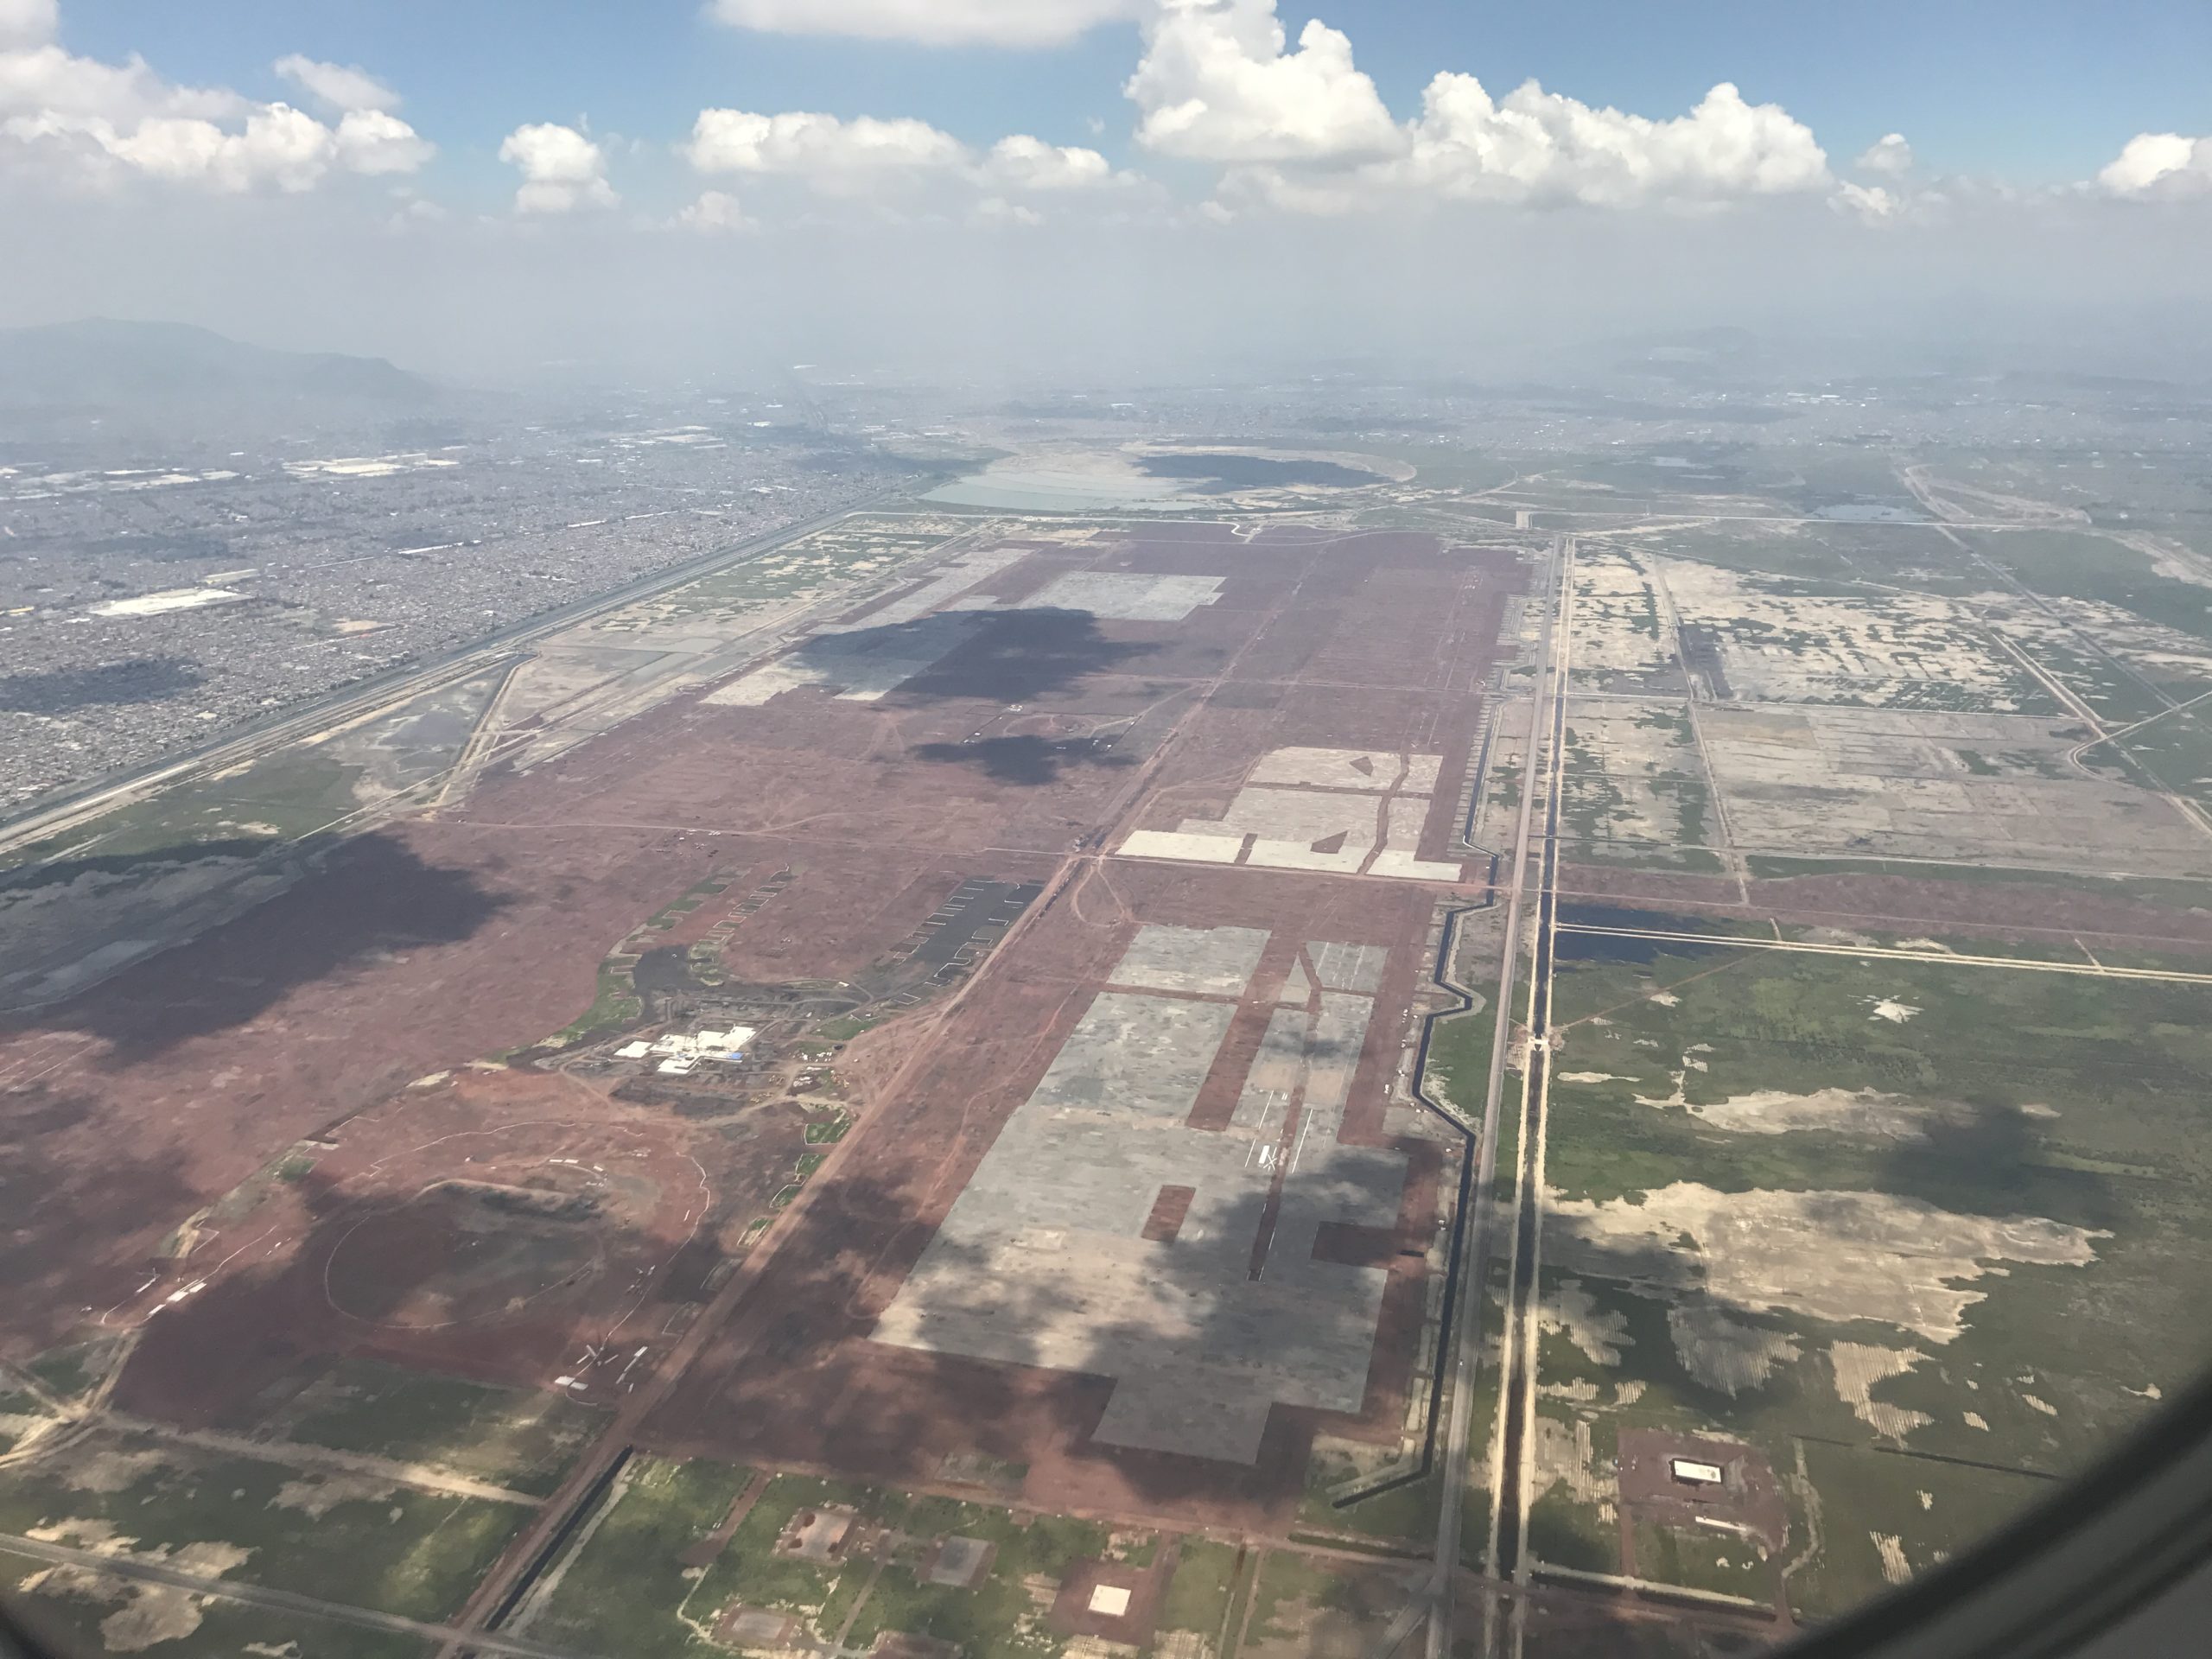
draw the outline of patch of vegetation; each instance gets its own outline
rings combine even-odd
[[[24,1369],[53,1395],[64,1401],[75,1400],[90,1393],[104,1376],[112,1352],[111,1344],[100,1341],[65,1345],[48,1351],[29,1361]]]
[[[509,1389],[365,1360],[343,1360],[271,1417],[270,1426],[300,1442],[417,1463],[536,1495],[550,1494],[601,1426],[605,1414],[557,1393]]]
[[[685,1620],[687,1601],[699,1577],[681,1558],[723,1522],[751,1477],[748,1470],[708,1461],[642,1459],[631,1465],[619,1498],[582,1548],[561,1569],[556,1586],[532,1614],[526,1632],[532,1639],[591,1652],[622,1653],[626,1659],[662,1659],[712,1650]]]
[[[1787,1577],[1786,1589],[1793,1611],[1802,1620],[1826,1619],[1890,1588],[1876,1535],[1891,1536],[1905,1565],[1916,1574],[1976,1543],[2052,1490],[2048,1483],[1997,1471],[1870,1450],[1808,1442],[1803,1447],[1808,1475],[1821,1497],[1821,1549]]]
[[[849,1114],[839,1111],[828,1117],[810,1120],[804,1127],[804,1140],[807,1145],[828,1145],[841,1141],[849,1131],[853,1121]]]
[[[692,1593],[690,1606],[692,1617],[709,1625],[733,1605],[791,1612],[811,1623],[822,1614],[842,1580],[850,1574],[864,1579],[870,1568],[865,1558],[819,1564],[775,1554],[775,1542],[798,1512],[842,1505],[865,1515],[877,1511],[880,1496],[869,1488],[807,1477],[780,1475],[770,1482]]]
[[[602,962],[597,974],[597,992],[594,1002],[579,1019],[549,1039],[554,1046],[569,1046],[600,1033],[617,1031],[643,1018],[643,1002],[635,991],[631,960],[626,957],[620,962]]]
[[[2087,532],[2044,529],[1963,531],[1967,538],[1983,556],[2038,594],[2109,604],[2154,623],[2212,641],[2212,591],[2181,579],[2158,575],[2149,556],[2108,537]]]
[[[1796,877],[1865,874],[1974,883],[2037,885],[2107,895],[2141,903],[2189,908],[2212,907],[2212,881],[2179,878],[2107,876],[2066,871],[2044,871],[1979,864],[1953,864],[1858,858],[1827,859],[1751,854],[1745,855],[1751,875],[1758,880],[1784,880]]]
[[[1299,1641],[1306,1633],[1289,1616],[1296,1610],[1325,1610],[1344,1612],[1357,1611],[1357,1604],[1347,1577],[1316,1559],[1286,1550],[1268,1550],[1257,1575],[1247,1629],[1247,1643]]]
[[[1361,1448],[1386,1455],[1357,1457],[1342,1443],[1333,1444],[1319,1442],[1309,1460],[1298,1518],[1301,1528],[1319,1534],[1356,1534],[1384,1540],[1415,1540],[1433,1535],[1437,1523],[1438,1479],[1432,1475],[1339,1508],[1335,1499],[1344,1492],[1366,1489],[1386,1478],[1385,1458],[1395,1447]]]
[[[1797,1436],[1865,1446],[1901,1436],[1907,1452],[2061,1474],[2081,1466],[2142,1417],[2149,1391],[2182,1387],[2202,1356],[2169,1333],[2195,1328],[2212,1279],[2200,1242],[2212,1229],[2212,1152],[2201,1134],[2202,1101],[2212,1094],[2212,988],[1942,963],[1752,951],[1731,961],[1720,953],[1563,963],[1554,989],[1558,1047],[1546,1173],[1566,1201],[1630,1202],[1678,1182],[1721,1190],[1889,1194],[1957,1216],[2041,1218],[2088,1232],[2094,1259],[2082,1267],[2010,1262],[1972,1280],[1956,1337],[1942,1343],[1885,1323],[1826,1325],[1778,1303],[1717,1309],[1726,1319],[1785,1338],[1766,1376],[1726,1395],[1690,1374],[1677,1352],[1670,1300],[1644,1259],[1609,1277],[1586,1258],[1579,1285],[1620,1363],[1602,1366],[1557,1332],[1542,1340],[1539,1380],[1598,1406],[1607,1421],[1650,1423],[1748,1440],[1786,1472]],[[1765,1091],[1785,1096],[1865,1093],[1925,1114],[1858,1122],[1848,1109],[1824,1126],[1759,1133],[1724,1130],[1690,1110]],[[1838,1341],[1920,1354],[1878,1384],[1874,1398],[1901,1427],[1882,1431],[1840,1399],[1827,1354]],[[1842,1534],[1893,1533],[1911,1547],[1913,1515],[1850,1510]],[[1681,1239],[1701,1279],[1723,1251],[1754,1248],[1743,1237]],[[1840,1524],[1826,1489],[1816,1483],[1831,1535]]]
[[[519,1505],[363,1484],[359,1477],[324,1475],[257,1459],[218,1458],[139,1437],[102,1435],[73,1445],[65,1453],[0,1473],[0,1532],[27,1534],[37,1529],[58,1541],[89,1544],[118,1536],[130,1539],[135,1552],[170,1555],[186,1545],[227,1546],[246,1553],[228,1574],[241,1580],[433,1622],[454,1612],[531,1512]]]
[[[167,1634],[150,1649],[162,1659],[237,1659],[250,1654],[300,1656],[300,1659],[424,1659],[425,1648],[419,1639],[219,1599],[191,1598],[181,1591],[64,1569],[60,1571],[0,1552],[0,1585],[9,1586],[9,1611],[54,1653],[91,1656],[114,1651],[101,1625],[118,1614],[156,1605],[190,1609],[157,1624]],[[41,1575],[40,1587],[28,1595],[18,1594],[13,1586],[35,1571]],[[29,1571],[15,1573],[18,1560]]]
[[[1110,1535],[1103,1526],[1068,1517],[1022,1517],[1005,1510],[943,1497],[924,1497],[903,1500],[885,1516],[914,1538],[932,1540],[956,1535],[982,1539],[995,1547],[989,1569],[982,1580],[967,1589],[929,1584],[918,1573],[916,1560],[887,1565],[860,1610],[845,1645],[865,1649],[884,1631],[900,1631],[957,1643],[969,1659],[1044,1659],[1063,1647],[1065,1640],[1045,1626],[1043,1608],[1033,1599],[1024,1580],[1034,1578],[1058,1585],[1078,1560],[1105,1556]]]
[[[1200,1633],[1221,1652],[1221,1639],[1237,1592],[1243,1586],[1250,1557],[1243,1548],[1196,1539],[1185,1539],[1181,1544],[1175,1568],[1162,1601],[1157,1626],[1161,1631],[1185,1630]]]
[[[1594,1572],[1616,1573],[1619,1570],[1618,1522],[1605,1518],[1596,1505],[1574,1500],[1562,1487],[1555,1486],[1535,1499],[1529,1508],[1526,1532],[1528,1552],[1536,1560],[1550,1566]]]
[[[1703,1528],[1661,1526],[1648,1522],[1637,1524],[1635,1532],[1636,1566],[1640,1578],[1756,1600],[1769,1599],[1774,1573],[1757,1542],[1739,1535]]]

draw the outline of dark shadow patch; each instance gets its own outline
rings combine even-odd
[[[1009,736],[957,743],[939,742],[918,746],[910,752],[917,759],[934,763],[957,764],[977,767],[991,780],[1020,785],[1038,785],[1053,782],[1067,766],[1077,766],[1124,767],[1136,764],[1133,757],[1113,753],[1094,738],[1054,741],[1035,736]]]
[[[706,988],[691,973],[689,950],[682,946],[662,946],[644,952],[632,972],[632,982],[639,993],[683,995],[695,995]]]
[[[128,1144],[111,1144],[98,1160],[77,1154],[69,1135],[98,1110],[93,1101],[35,1082],[0,1091],[0,1282],[9,1286],[9,1335],[35,1350],[61,1340],[76,1317],[89,1266],[97,1275],[96,1287],[124,1296],[143,1275],[139,1262],[108,1262],[101,1272],[101,1231],[86,1224],[90,1217],[188,1215],[202,1200],[185,1182],[179,1160],[162,1148],[142,1154]]]
[[[205,677],[196,664],[177,658],[142,658],[81,668],[32,671],[0,676],[0,711],[54,715],[90,707],[129,705],[162,702],[200,686]]]
[[[200,861],[249,859],[268,852],[278,843],[273,837],[237,837],[186,843],[137,853],[103,854],[23,866],[0,873],[0,893],[67,885],[87,874],[149,878]],[[38,849],[27,849],[35,856]]]
[[[98,1036],[113,1046],[108,1064],[121,1067],[159,1054],[183,1041],[250,1023],[302,985],[337,976],[378,954],[456,943],[469,937],[505,909],[506,900],[481,888],[468,871],[429,866],[394,836],[379,831],[360,836],[333,850],[298,883],[244,915],[149,958],[28,1023]],[[205,852],[188,848],[172,855],[181,861]]]
[[[1089,611],[1041,608],[973,614],[969,634],[899,687],[894,700],[902,703],[973,697],[1003,703],[1025,702],[1071,687],[1091,674],[1110,671],[1160,649],[1155,645],[1111,640],[1100,629],[1097,618]],[[893,633],[943,620],[938,618],[881,631]]]

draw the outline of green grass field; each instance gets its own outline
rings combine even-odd
[[[48,1458],[0,1473],[0,1533],[41,1535],[84,1548],[127,1539],[130,1551],[169,1558],[189,1545],[203,1552],[226,1546],[235,1558],[227,1575],[346,1604],[434,1621],[454,1611],[531,1511],[517,1505],[394,1487],[357,1476],[315,1474],[267,1461],[220,1457],[144,1439],[109,1434],[92,1437]]]
[[[525,1629],[532,1639],[589,1652],[620,1653],[626,1659],[667,1659],[717,1650],[698,1633],[709,1621],[686,1604],[701,1575],[683,1564],[683,1554],[708,1537],[725,1519],[749,1479],[748,1470],[700,1459],[685,1462],[643,1458],[632,1465],[619,1498],[559,1572],[558,1582],[533,1611]]]
[[[362,1360],[343,1360],[270,1413],[264,1426],[298,1441],[426,1465],[464,1477],[540,1496],[550,1493],[602,1424],[603,1414],[553,1393],[506,1389]]]
[[[983,1539],[996,1547],[990,1569],[983,1580],[968,1589],[934,1586],[921,1581],[910,1561],[887,1566],[861,1609],[846,1645],[866,1648],[883,1630],[905,1631],[958,1644],[969,1659],[1035,1659],[1058,1651],[1065,1640],[1048,1630],[1023,1580],[1033,1576],[1058,1583],[1078,1560],[1104,1556],[1109,1535],[1102,1525],[1066,1517],[1020,1517],[1002,1510],[940,1497],[915,1497],[903,1504],[897,1523],[902,1531],[926,1539],[957,1535]]]
[[[66,1568],[8,1554],[0,1547],[0,1596],[6,1596],[11,1614],[56,1653],[74,1656],[148,1651],[162,1659],[238,1659],[248,1655],[283,1656],[283,1659],[429,1659],[429,1645],[411,1638],[189,1594],[186,1592]]]
[[[1221,1650],[1220,1640],[1238,1597],[1249,1583],[1250,1558],[1243,1549],[1229,1544],[1193,1539],[1183,1541],[1160,1610],[1157,1628],[1163,1633],[1178,1630],[1197,1632]]]
[[[1800,1445],[1843,1445],[1932,1482],[1941,1458],[1993,1465],[2010,1503],[2039,1484],[2032,1477],[2079,1468],[2143,1415],[2150,1389],[2171,1391],[2212,1358],[2212,1268],[2200,1245],[2212,1224],[2212,1154],[2201,1130],[2212,1084],[2212,988],[1930,963],[1702,949],[1583,938],[1572,948],[1620,953],[1561,962],[1554,994],[1555,1041],[1546,1171],[1555,1201],[1638,1205],[1681,1183],[1746,1196],[1764,1192],[1893,1195],[1958,1217],[2037,1217],[2087,1231],[2094,1258],[2085,1266],[2006,1262],[1956,1285],[1968,1294],[1948,1340],[1865,1318],[1838,1325],[1780,1301],[1721,1308],[1739,1338],[1769,1351],[1768,1369],[1730,1390],[1689,1363],[1670,1322],[1683,1298],[1676,1268],[1625,1255],[1618,1268],[1571,1270],[1573,1240],[1548,1231],[1547,1305],[1570,1291],[1582,1299],[1579,1325],[1614,1355],[1602,1363],[1559,1330],[1543,1338],[1539,1382],[1582,1397],[1594,1421],[1709,1431],[1747,1440],[1787,1472]],[[1919,1503],[1897,1512],[1891,1488],[1862,1481],[1833,1494],[1815,1478],[1826,1539],[1897,1535],[1910,1554],[1930,1534]],[[1844,1103],[1812,1126],[1728,1129],[1695,1114],[1740,1101],[1822,1096]],[[1866,1410],[1846,1401],[1827,1357],[1835,1345],[1918,1355],[1875,1383]],[[1738,1569],[1679,1546],[1659,1559],[1673,1581],[1714,1589]],[[1761,1238],[1682,1236],[1694,1281],[1712,1270],[1713,1250],[1761,1250]],[[1817,1558],[1791,1580],[1823,1605],[1837,1605],[1846,1569]],[[1824,1245],[1847,1275],[1859,1246],[1841,1236]]]

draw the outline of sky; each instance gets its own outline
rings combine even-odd
[[[1118,361],[1166,373],[1182,358],[1459,353],[1478,368],[1516,340],[1736,321],[1796,328],[1980,327],[2113,341],[2142,364],[2203,343],[2177,340],[2212,250],[2212,11],[2199,0],[1853,0],[1850,5],[1582,0],[0,0],[0,205],[30,256],[0,266],[0,325],[99,310],[200,321],[276,342],[448,359],[467,373],[574,360],[667,368],[810,350],[902,360],[928,372],[1064,372]]]

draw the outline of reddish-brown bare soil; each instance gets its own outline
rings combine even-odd
[[[1009,1114],[1037,1083],[1134,932],[1135,921],[1272,928],[1276,935],[1192,1118],[1195,1128],[1222,1114],[1215,1100],[1256,1046],[1290,955],[1302,939],[1395,946],[1353,1086],[1346,1138],[1379,1142],[1389,1078],[1398,1064],[1433,895],[1398,884],[1235,869],[1191,870],[1107,861],[1090,867],[967,994],[810,1205],[767,1276],[711,1342],[644,1433],[667,1449],[777,1459],[880,1479],[935,1480],[947,1459],[974,1452],[1028,1468],[1022,1495],[1040,1506],[1280,1529],[1290,1522],[1316,1432],[1389,1440],[1400,1424],[1421,1307],[1423,1252],[1435,1226],[1439,1160],[1432,1143],[1405,1142],[1414,1169],[1395,1233],[1346,1229],[1335,1236],[1362,1260],[1391,1269],[1364,1411],[1356,1416],[1277,1409],[1255,1466],[1119,1449],[1090,1440],[1112,1389],[1107,1380],[959,1359],[877,1344],[868,1335]]]
[[[1046,884],[1014,945],[964,988],[866,1034],[838,1065],[864,1116],[767,1270],[651,1427],[659,1440],[790,1462],[931,1475],[946,1455],[978,1451],[1027,1463],[1033,1495],[1103,1510],[1285,1519],[1315,1430],[1395,1434],[1421,1294],[1420,1258],[1435,1214],[1436,1154],[1421,1145],[1395,1234],[1332,1237],[1331,1250],[1392,1268],[1368,1410],[1351,1421],[1278,1410],[1257,1468],[1089,1447],[1105,1382],[874,1348],[864,1335],[1005,1117],[1048,1062],[1140,918],[1394,945],[1346,1133],[1378,1140],[1434,894],[1408,883],[1121,862],[1098,855],[1102,829],[1174,819],[1226,796],[1260,753],[1289,743],[1467,753],[1503,602],[1525,574],[1504,552],[1439,552],[1432,537],[1172,525],[1078,548],[1042,548],[998,590],[1010,595],[1071,569],[1218,575],[1221,598],[1179,624],[1009,612],[935,668],[873,704],[803,690],[752,709],[677,699],[588,741],[534,773],[490,775],[463,804],[354,841],[257,910],[0,1034],[9,1193],[27,1196],[0,1242],[9,1296],[0,1351],[20,1357],[104,1315],[112,1329],[200,1278],[206,1284],[153,1317],[122,1389],[132,1409],[198,1421],[220,1418],[304,1351],[358,1351],[515,1382],[547,1382],[602,1329],[651,1345],[695,1304],[671,1300],[698,1187],[734,1216],[772,1160],[659,1108],[626,1105],[557,1073],[465,1069],[559,1031],[594,1001],[600,962],[648,918],[711,877],[728,883],[664,937],[678,945],[708,935],[780,870],[789,884],[730,928],[721,954],[736,977],[848,977],[908,938],[963,880]],[[492,1135],[510,1162],[632,1158],[651,1178],[594,1217],[589,1247],[558,1243],[550,1219],[485,1232],[481,1204],[442,1181],[513,1185],[448,1152]],[[296,1141],[335,1126],[335,1142],[300,1179],[270,1173]],[[225,1196],[181,1262],[161,1253],[179,1226]],[[1460,779],[1447,770],[1422,847],[1437,850]],[[347,1238],[394,1263],[381,1294]],[[1256,1002],[1231,1040],[1256,1041]]]
[[[739,1141],[660,1112],[632,1108],[558,1073],[471,1071],[415,1090],[333,1127],[311,1169],[232,1200],[206,1227],[190,1254],[116,1313],[145,1327],[118,1393],[129,1409],[199,1423],[234,1417],[253,1395],[308,1354],[358,1353],[525,1386],[549,1386],[558,1374],[584,1377],[580,1399],[611,1394],[613,1378],[582,1357],[586,1343],[626,1360],[688,1320],[700,1286],[677,1270],[685,1252],[735,1211],[759,1206],[788,1177],[802,1147],[803,1115],[783,1107],[780,1129]]]

